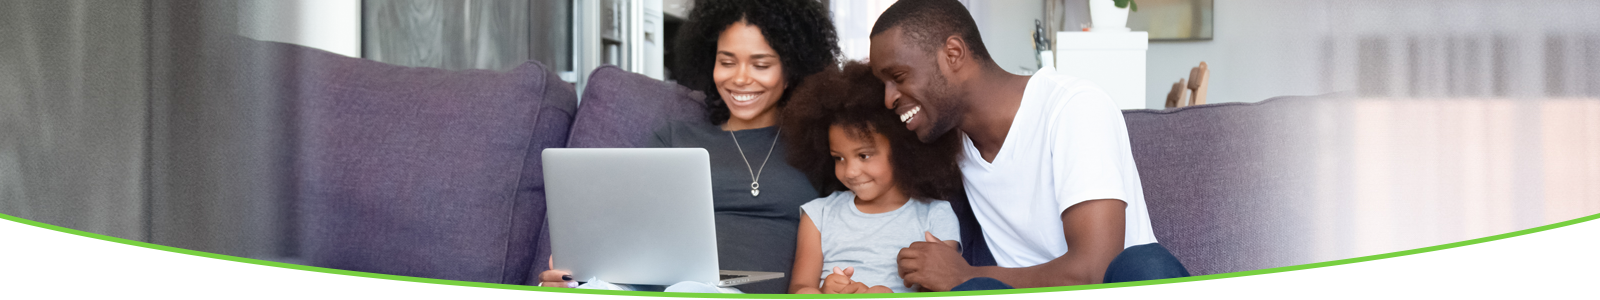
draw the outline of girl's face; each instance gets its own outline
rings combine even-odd
[[[890,149],[887,137],[875,132],[864,138],[839,125],[832,125],[829,130],[830,154],[835,161],[835,176],[862,201],[900,198],[904,195],[895,184],[892,167],[890,163]]]
[[[782,66],[776,52],[769,45],[759,29],[742,20],[731,25],[719,35],[713,78],[717,91],[732,113],[725,129],[734,130],[767,127],[775,124],[775,106],[786,87]]]

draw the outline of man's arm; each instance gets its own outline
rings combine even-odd
[[[899,252],[900,273],[907,285],[918,284],[935,291],[947,291],[959,284],[976,277],[990,277],[1017,288],[1062,286],[1101,283],[1105,272],[1110,263],[1123,249],[1126,203],[1117,199],[1102,199],[1081,202],[1066,209],[1061,215],[1068,252],[1044,264],[1021,268],[985,267],[973,267],[967,264],[954,249],[941,243],[917,242]]]

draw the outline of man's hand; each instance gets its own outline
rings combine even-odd
[[[959,253],[958,248],[938,239],[929,232],[925,232],[925,241],[912,243],[909,247],[901,249],[898,256],[899,273],[907,287],[918,284],[925,288],[936,291],[948,291],[958,285],[972,278],[977,277],[973,273],[973,267],[966,263]]]

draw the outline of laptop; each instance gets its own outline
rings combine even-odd
[[[568,149],[547,149],[542,152],[548,222],[555,267],[570,270],[577,279],[597,278],[611,283],[665,285],[691,281],[724,287],[785,277],[781,272],[732,271],[719,269],[708,153],[700,148],[572,148]]]

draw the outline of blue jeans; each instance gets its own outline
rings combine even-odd
[[[1103,279],[1103,283],[1112,283],[1160,279],[1184,277],[1190,276],[1186,269],[1169,251],[1158,243],[1152,243],[1125,248],[1109,265]],[[992,278],[980,277],[965,282],[950,291],[962,291],[1012,289],[1013,287]]]
[[[1158,242],[1125,248],[1110,264],[1103,278],[1103,283],[1113,283],[1185,277],[1191,276],[1179,260]]]

